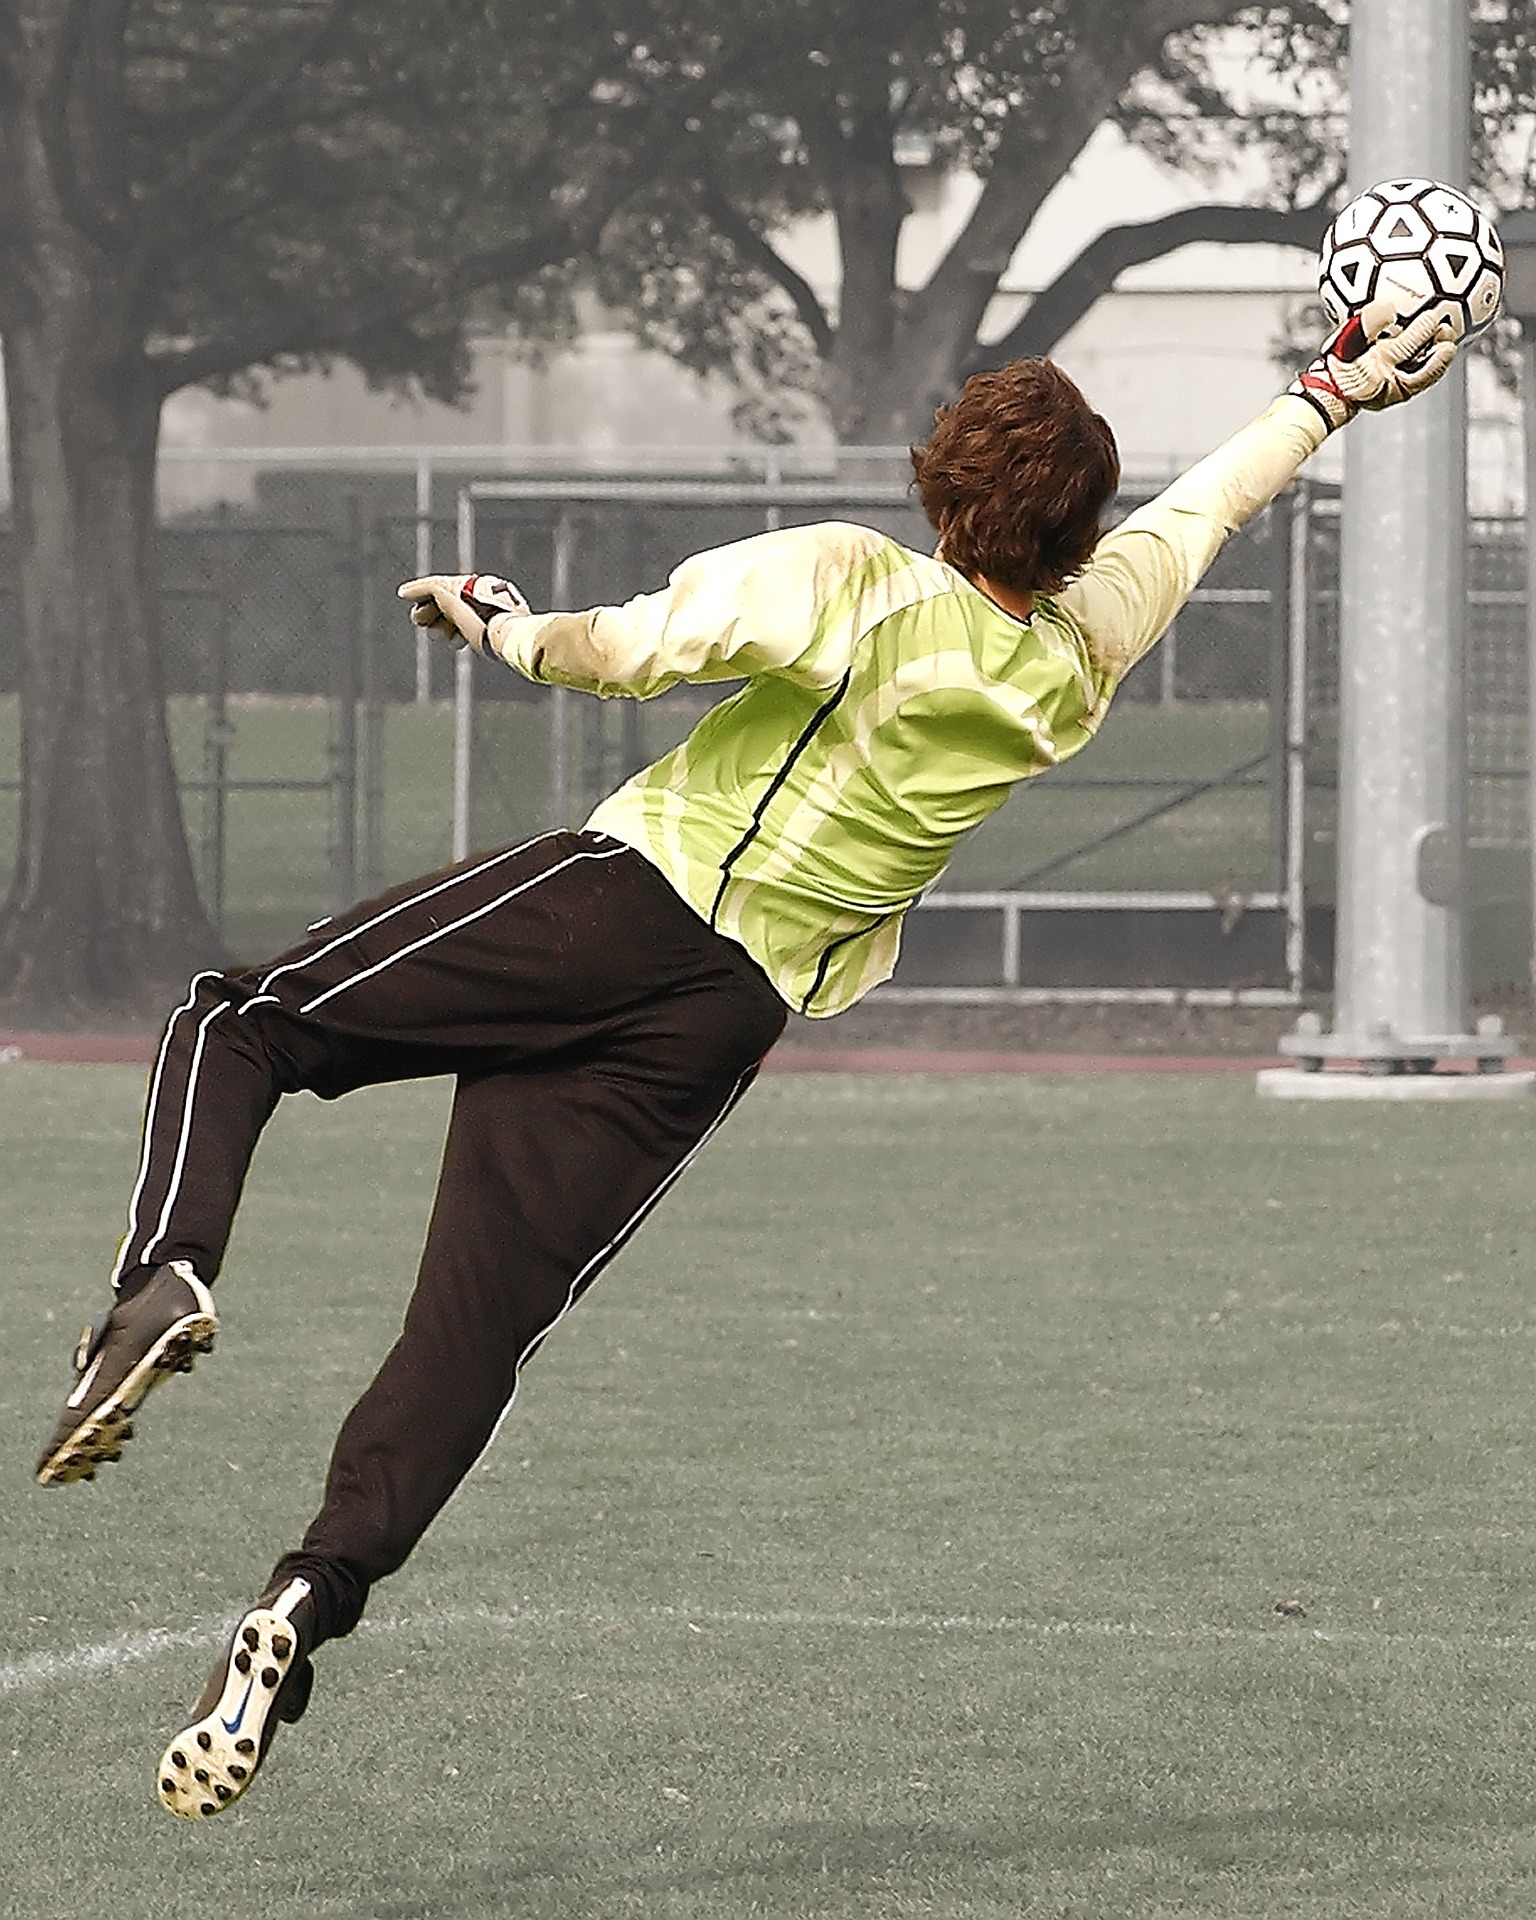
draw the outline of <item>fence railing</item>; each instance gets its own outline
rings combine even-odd
[[[828,450],[698,452],[693,471],[530,473],[509,480],[468,450],[390,450],[341,472],[332,451],[247,458],[238,506],[167,516],[161,535],[166,671],[174,747],[207,906],[237,948],[266,951],[319,912],[440,863],[456,851],[581,818],[603,791],[683,735],[717,692],[684,687],[651,703],[599,702],[529,685],[503,669],[416,644],[392,593],[409,573],[493,565],[520,579],[535,605],[587,605],[654,588],[688,552],[768,526],[830,516],[860,518],[915,544],[930,539],[905,484],[904,451],[834,461]],[[1066,767],[1021,789],[958,853],[911,920],[895,991],[944,996],[1181,993],[1290,999],[1328,977],[1338,689],[1338,510],[1330,491],[1300,485],[1233,539],[1159,648],[1129,677],[1099,740]],[[1516,520],[1480,520],[1472,528],[1466,629],[1473,976],[1525,980],[1529,958],[1524,527]],[[0,881],[11,857],[17,773],[14,642],[0,617]],[[0,528],[0,609],[9,594],[10,548]]]

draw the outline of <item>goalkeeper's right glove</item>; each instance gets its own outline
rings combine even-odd
[[[500,614],[526,615],[530,610],[519,588],[504,578],[486,573],[461,576],[425,576],[405,582],[397,590],[399,598],[412,603],[411,622],[457,647],[470,646],[482,652],[489,622]]]
[[[1457,342],[1439,337],[1440,319],[1432,313],[1421,315],[1397,334],[1370,340],[1358,316],[1352,316],[1324,344],[1319,355],[1286,390],[1308,401],[1322,416],[1330,431],[1346,424],[1359,409],[1380,410],[1399,403],[1426,390],[1444,376],[1455,357]]]

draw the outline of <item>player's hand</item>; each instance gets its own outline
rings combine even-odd
[[[431,575],[407,581],[398,588],[398,597],[410,603],[412,623],[457,647],[469,646],[483,652],[488,623],[499,614],[527,614],[530,610],[520,590],[509,580],[488,573],[459,576]]]
[[[1322,415],[1330,430],[1345,425],[1359,409],[1379,411],[1425,391],[1445,375],[1456,355],[1456,342],[1440,336],[1441,320],[1433,314],[1422,314],[1396,335],[1370,340],[1358,315],[1350,318],[1325,343],[1318,356],[1286,390],[1309,401]]]

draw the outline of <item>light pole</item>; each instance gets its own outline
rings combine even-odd
[[[1536,991],[1536,211],[1522,210],[1505,216],[1499,224],[1506,257],[1505,311],[1518,323],[1521,335],[1520,356],[1525,484],[1525,581],[1527,684],[1527,814],[1532,866],[1533,921],[1530,972],[1532,987]]]
[[[1259,1091],[1289,1098],[1505,1097],[1531,1092],[1532,1076],[1501,1071],[1513,1045],[1490,1018],[1468,1032],[1465,950],[1465,704],[1462,654],[1465,607],[1465,371],[1458,365],[1433,394],[1347,429],[1341,560],[1338,881],[1332,1032],[1308,1012],[1279,1044],[1296,1065],[1260,1073]],[[1352,8],[1350,178],[1352,192],[1397,177],[1428,177],[1459,185],[1465,174],[1470,93],[1470,41],[1465,0],[1355,0]],[[1475,1074],[1436,1072],[1442,1062],[1475,1058]]]

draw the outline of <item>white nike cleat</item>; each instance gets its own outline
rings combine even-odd
[[[157,1778],[159,1799],[172,1813],[193,1820],[209,1817],[229,1806],[246,1791],[262,1763],[280,1722],[298,1721],[309,1704],[314,1672],[309,1656],[313,1641],[314,1609],[309,1582],[296,1577],[273,1588],[242,1618],[192,1711],[191,1721],[170,1743],[160,1761]]]

